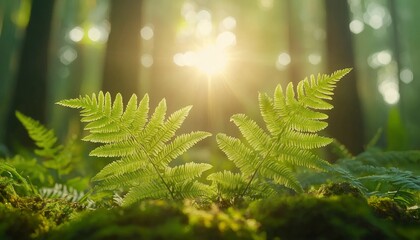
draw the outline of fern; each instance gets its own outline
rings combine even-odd
[[[330,165],[315,154],[312,150],[325,146],[332,142],[332,139],[318,135],[318,132],[326,128],[328,124],[324,121],[329,116],[316,110],[327,110],[334,107],[325,100],[331,100],[336,83],[351,70],[345,68],[330,75],[311,76],[299,82],[295,91],[292,83],[288,84],[284,92],[280,84],[276,87],[273,98],[265,93],[259,94],[260,111],[264,121],[266,130],[261,127],[253,120],[243,114],[232,115],[231,121],[239,128],[244,140],[222,134],[218,134],[216,138],[219,147],[236,166],[240,172],[234,173],[226,171],[212,174],[208,178],[213,181],[213,185],[217,188],[221,197],[236,197],[253,196],[260,197],[278,191],[278,186],[283,186],[298,192],[303,192],[302,187],[294,172],[297,167],[301,167],[322,170],[331,170]]]
[[[0,189],[2,190],[8,187],[12,188],[14,193],[16,191],[24,195],[27,195],[35,193],[35,189],[33,189],[31,185],[28,183],[27,179],[20,174],[18,172],[13,166],[5,162],[0,162]],[[2,194],[3,194],[0,190],[0,199],[1,201],[3,197]]]
[[[50,158],[54,157],[62,148],[61,144],[56,147],[57,139],[53,130],[50,130],[37,121],[25,115],[18,111],[16,111],[15,115],[25,128],[27,131],[30,137],[40,149],[35,149],[35,153],[40,156]]]
[[[119,159],[112,162],[103,168],[92,180],[96,185],[95,190],[100,191],[124,189],[128,188],[128,192],[124,197],[123,204],[127,205],[140,200],[151,198],[155,199],[168,198],[176,200],[208,195],[210,191],[210,187],[197,181],[203,172],[211,168],[209,164],[199,163],[189,163],[171,168],[168,164],[197,143],[210,135],[209,133],[200,131],[183,134],[176,136],[176,132],[180,127],[190,111],[190,106],[181,109],[173,113],[169,117],[165,118],[167,107],[164,99],[159,103],[154,112],[149,119],[149,98],[147,93],[138,104],[137,95],[132,95],[124,110],[122,96],[118,93],[113,102],[109,93],[99,92],[99,94],[61,101],[57,104],[68,107],[80,109],[81,121],[87,123],[85,128],[89,133],[83,140],[101,144],[90,152],[90,156],[107,157],[115,157]]]
[[[57,144],[57,138],[53,130],[47,128],[39,122],[29,117],[18,111],[16,111],[16,116],[26,130],[29,136],[34,142],[37,147],[34,151],[34,156],[27,156],[17,155],[12,158],[6,159],[7,162],[15,167],[19,171],[28,176],[32,183],[39,185],[50,185],[55,181],[65,181],[64,176],[69,175],[75,168],[77,161],[80,159],[79,154],[74,143],[74,139],[70,139],[65,145]]]
[[[345,158],[338,160],[335,167],[347,173],[345,180],[360,188],[364,193],[368,195],[387,196],[403,205],[409,204],[414,205],[414,198],[413,193],[420,191],[420,178],[417,171],[415,172],[420,161],[420,151],[413,150],[409,151],[393,151],[383,152],[375,149],[371,149],[353,158]]]
[[[44,187],[39,189],[39,191],[40,195],[44,198],[60,198],[65,199],[72,202],[77,202],[79,201],[83,198],[85,194],[84,193],[73,188],[62,184],[57,183],[52,187]]]

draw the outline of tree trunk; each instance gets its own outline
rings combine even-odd
[[[25,38],[23,42],[22,52],[20,59],[12,103],[8,115],[8,120],[6,137],[7,145],[18,143],[24,143],[29,141],[26,133],[14,115],[14,111],[17,110],[41,122],[45,122],[45,105],[46,97],[48,50],[53,11],[55,0],[33,0],[32,5],[30,19],[26,31]]]
[[[134,93],[138,92],[138,88],[140,60],[140,40],[141,18],[141,12],[142,0],[112,0],[111,3],[110,18],[111,30],[107,45],[104,69],[103,90],[111,92],[113,95],[119,92],[127,99]]]
[[[356,83],[356,72],[353,70],[339,83],[334,95],[334,108],[329,114],[329,125],[328,129],[332,136],[337,139],[342,143],[354,154],[359,153],[363,151],[364,139],[363,122],[362,118],[360,101],[358,95]],[[326,0],[326,13],[327,35],[327,55],[328,53],[327,66],[328,72],[330,73],[336,70],[355,66],[352,43],[352,37],[349,28],[349,11],[347,1]]]

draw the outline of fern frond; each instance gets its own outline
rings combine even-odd
[[[127,206],[137,202],[144,199],[171,199],[172,197],[163,182],[156,179],[146,182],[140,183],[134,187],[130,188],[129,192],[125,195],[123,201],[122,205]]]
[[[420,178],[415,171],[419,171],[417,167],[420,161],[420,151],[415,150],[409,151],[390,151],[384,152],[370,148],[369,150],[352,158],[347,158],[339,159],[336,163],[335,170],[339,169],[342,178],[348,181],[359,188],[363,188],[364,192],[369,195],[386,196],[393,192],[392,197],[395,201],[400,201],[399,203],[405,199],[404,192],[411,191],[420,191]],[[398,195],[401,191],[401,196]],[[406,203],[412,202],[411,200]]]
[[[256,194],[263,188],[266,193],[276,191],[277,186],[284,186],[298,192],[303,192],[302,187],[294,173],[295,167],[303,167],[327,171],[331,169],[328,163],[317,156],[312,150],[323,147],[331,143],[332,139],[318,135],[318,132],[326,128],[328,124],[322,120],[329,118],[326,114],[318,111],[331,109],[332,105],[326,101],[332,100],[333,91],[338,81],[351,70],[349,68],[334,72],[330,75],[320,74],[316,77],[312,76],[299,82],[295,91],[293,83],[289,83],[284,92],[281,85],[277,85],[272,98],[265,93],[259,93],[259,103],[261,115],[264,121],[266,130],[261,127],[253,120],[243,114],[237,114],[230,118],[240,131],[244,139],[242,140],[221,134],[217,134],[217,142],[219,147],[234,164],[239,168],[240,172],[236,174],[227,172],[209,175],[209,179],[213,179],[213,184],[220,191],[232,191],[237,193],[239,188],[239,197]]]
[[[117,94],[113,103],[110,94],[101,92],[97,95],[87,96],[74,99],[60,101],[58,104],[73,108],[81,108],[82,121],[88,123],[85,127],[89,134],[84,140],[103,144],[90,152],[90,156],[109,157],[116,157],[120,159],[105,166],[92,180],[96,185],[95,190],[100,191],[126,189],[129,193],[124,197],[123,204],[129,204],[147,198],[171,198],[176,200],[188,197],[193,197],[194,193],[198,194],[210,190],[202,187],[196,180],[203,172],[209,169],[210,165],[189,163],[172,168],[168,166],[170,162],[184,153],[195,144],[209,136],[208,132],[193,132],[176,136],[176,132],[181,126],[189,113],[191,106],[184,107],[166,117],[167,107],[165,99],[161,100],[149,119],[149,98],[146,94],[141,101],[137,104],[137,96],[133,94],[124,110],[121,94]]]
[[[137,186],[141,182],[148,182],[157,178],[156,173],[153,169],[145,168],[138,169],[130,171],[126,171],[122,173],[111,175],[98,181],[99,180],[91,180],[95,182],[95,190],[99,192],[102,191],[108,191],[108,190],[112,191],[117,189],[121,189],[127,186]]]
[[[211,174],[206,178],[212,181],[215,188],[219,194],[222,198],[226,199],[230,199],[235,198],[240,196],[247,183],[247,182],[240,173],[233,173],[229,171],[225,171],[221,172],[217,172]]]
[[[164,178],[168,180],[168,182],[170,181],[174,184],[179,183],[190,182],[196,178],[201,176],[203,172],[208,170],[212,167],[210,164],[200,163],[195,163],[191,162],[185,164],[173,167],[167,167],[165,173]]]
[[[385,183],[390,184],[394,186],[398,189],[413,190],[419,191],[420,189],[420,177],[412,174],[412,172],[408,171],[401,171],[400,169],[394,168],[390,168],[392,169],[388,169],[385,173],[376,175],[371,175],[360,177],[359,176],[359,180],[364,181],[371,181],[381,183]]]
[[[48,129],[43,125],[37,121],[17,111],[16,116],[25,128],[27,131],[31,139],[34,141],[38,148],[34,150],[35,154],[43,158],[42,165],[44,167],[57,171],[59,177],[69,174],[74,168],[73,164],[78,158],[74,155],[75,149],[74,139],[70,139],[70,140],[65,146],[57,144],[57,138],[53,130]]]
[[[57,142],[57,139],[53,130],[50,130],[37,121],[25,115],[18,111],[15,112],[16,116],[25,128],[27,131],[30,137],[40,149],[36,149],[35,152],[38,155],[44,157],[52,157],[57,154],[57,152],[61,150],[63,146],[55,146]]]
[[[167,165],[172,160],[176,158],[186,152],[190,148],[196,144],[200,141],[212,135],[206,132],[198,131],[197,132],[193,132],[186,134],[182,134],[178,136],[172,141],[168,144],[163,147],[159,153],[157,153],[155,160],[156,164],[163,165]]]
[[[217,134],[216,138],[219,148],[225,153],[230,160],[234,162],[236,166],[240,169],[243,174],[247,176],[251,175],[252,173],[256,171],[256,165],[250,164],[248,163],[254,161],[258,157],[252,150],[252,149],[243,144],[240,140],[236,138],[230,137],[224,134]]]
[[[248,118],[246,115],[242,114],[237,114],[233,116],[232,115],[231,122],[232,120],[237,127],[238,127],[242,134],[250,145],[254,147],[256,150],[261,151],[265,149],[269,146],[271,140],[269,135],[264,132],[264,130],[259,127],[256,122]]]
[[[39,191],[40,195],[44,198],[60,198],[65,199],[72,202],[77,202],[84,197],[85,193],[78,191],[75,189],[62,184],[56,183],[53,187],[49,188],[45,187],[40,189]]]
[[[263,177],[271,180],[275,183],[286,187],[292,189],[296,192],[300,193],[304,191],[303,190],[301,185],[292,171],[287,165],[277,162],[273,161],[268,163],[266,167],[260,169],[259,174]]]
[[[186,182],[181,182],[178,187],[176,185],[175,195],[177,198],[184,199],[205,198],[209,198],[208,197],[213,195],[213,192],[210,186],[206,184],[200,182],[194,181],[188,181]]]

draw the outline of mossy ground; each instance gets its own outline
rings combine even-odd
[[[39,197],[29,197],[21,198],[14,195],[8,195],[8,190],[2,189],[2,200],[0,204],[0,239],[168,239],[420,239],[420,222],[417,215],[403,209],[387,198],[378,198],[364,199],[351,189],[347,189],[349,193],[333,193],[339,186],[324,186],[314,193],[279,197],[261,200],[222,209],[215,205],[200,206],[191,202],[172,202],[160,200],[146,201],[126,207],[101,208],[93,210],[86,209],[78,204],[58,199],[43,199]]]

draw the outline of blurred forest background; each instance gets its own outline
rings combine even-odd
[[[18,110],[54,129],[62,140],[75,133],[81,134],[78,113],[53,104],[59,100],[100,91],[121,92],[126,102],[133,92],[140,96],[149,92],[153,109],[162,98],[167,98],[169,113],[187,105],[195,105],[183,128],[185,131],[204,130],[238,135],[229,120],[232,114],[241,112],[253,116],[260,121],[257,96],[259,91],[272,92],[277,84],[285,85],[290,81],[298,81],[311,74],[326,73],[351,66],[354,70],[339,84],[334,97],[335,108],[331,111],[327,134],[338,139],[354,153],[359,153],[379,129],[383,130],[379,143],[382,147],[395,150],[420,148],[420,112],[417,108],[420,101],[420,29],[417,25],[420,21],[420,1],[410,0],[223,0],[0,0],[0,143],[3,152],[13,151],[17,146],[28,143],[28,137],[14,116],[14,111]]]

